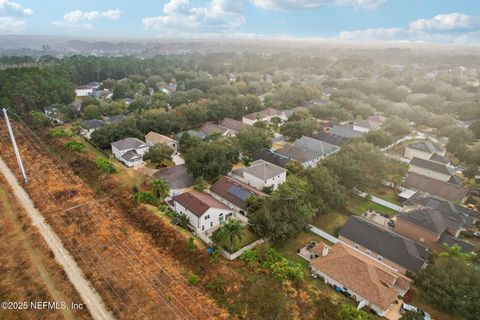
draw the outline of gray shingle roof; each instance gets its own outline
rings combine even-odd
[[[462,252],[470,252],[474,251],[475,247],[475,245],[452,236],[446,232],[444,232],[441,236],[437,242],[440,245],[446,244],[450,247],[454,245],[458,245],[461,249]]]
[[[96,119],[93,119],[89,120],[83,122],[84,126],[88,129],[95,129],[100,127],[104,125],[105,124],[103,120]]]
[[[434,152],[430,158],[430,160],[441,163],[446,164],[448,164],[450,161],[448,159],[441,155],[436,152],[435,153]]]
[[[362,134],[362,132],[357,131],[353,130],[353,126],[351,125],[334,125],[331,130],[330,132],[334,134],[348,138],[352,138],[361,136]]]
[[[313,134],[311,137],[329,144],[341,147],[342,146],[348,141],[348,138],[346,137],[331,133],[321,132],[319,133]]]
[[[429,252],[425,246],[386,229],[364,218],[357,216],[351,216],[345,225],[339,230],[339,235],[344,237],[401,266],[412,272],[416,272],[420,270],[425,263],[429,256]]]
[[[282,167],[283,169],[290,160],[284,157],[274,153],[273,151],[269,150],[262,150],[264,151],[254,153],[253,155],[253,159],[257,160],[261,159],[273,164]]]
[[[287,171],[287,170],[281,167],[263,160],[257,160],[252,162],[249,167],[239,169],[234,171],[237,175],[242,176],[245,171],[252,175],[262,180],[267,180],[271,178],[281,174]]]
[[[112,143],[112,146],[119,150],[124,150],[142,148],[147,146],[144,142],[136,138],[130,138],[130,137]]]
[[[401,219],[404,220],[440,235],[446,230],[447,226],[443,217],[441,213],[437,211],[430,208],[422,208],[400,213],[397,215],[397,219]]]
[[[133,161],[140,159],[142,159],[142,156],[141,156],[136,152],[133,150],[129,150],[131,151],[128,151],[121,156],[121,158],[128,162]]]
[[[426,152],[428,153],[443,152],[443,149],[439,146],[429,141],[421,141],[419,142],[413,143],[408,145],[407,147],[410,148]]]
[[[415,157],[411,159],[410,164],[412,166],[416,166],[422,168],[440,173],[447,175],[453,175],[454,171],[453,169],[443,164],[436,162],[419,158]]]
[[[247,128],[250,127],[250,126],[240,121],[228,118],[224,118],[219,122],[219,126],[238,132],[239,131]]]
[[[305,149],[313,151],[325,156],[337,151],[339,148],[330,144],[324,143],[325,142],[310,137],[304,136],[300,137],[302,138],[296,140],[294,144],[294,146]]]
[[[218,133],[222,134],[222,135],[228,131],[229,131],[229,129],[219,126],[209,122],[205,124],[198,130],[205,135],[213,133]]]
[[[321,155],[319,152],[315,152],[307,149],[302,148],[289,144],[284,144],[286,145],[282,148],[274,151],[275,153],[288,159],[294,160],[298,161],[302,163],[308,162],[320,157]]]

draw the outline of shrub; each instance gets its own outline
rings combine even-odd
[[[72,152],[81,152],[85,147],[85,145],[79,142],[74,141],[70,141],[65,144],[65,145],[68,150]]]
[[[57,127],[49,130],[48,134],[52,137],[57,138],[67,137],[71,136],[71,133],[70,133],[63,129],[65,128]]]
[[[96,167],[102,171],[102,172],[109,173],[116,173],[117,171],[117,170],[113,165],[111,162],[106,159],[102,158],[97,158],[95,164],[96,162]]]
[[[197,276],[194,274],[190,272],[188,276],[188,283],[191,285],[195,285],[197,284],[199,280],[198,276]]]
[[[133,200],[137,202],[141,202],[152,205],[156,205],[157,204],[157,200],[155,196],[151,193],[150,192],[146,192],[140,191],[141,192],[136,192],[132,197]]]
[[[191,237],[187,240],[186,245],[187,251],[191,253],[195,252],[195,250],[196,246],[195,248],[194,238]]]
[[[294,282],[301,282],[304,278],[304,274],[302,269],[302,265],[296,262],[294,262],[283,257],[281,260],[272,264],[270,268],[272,271],[272,275],[277,279],[281,281],[290,280]]]
[[[257,261],[258,261],[258,257],[256,251],[252,250],[245,250],[240,257],[241,260],[249,264],[251,264]]]

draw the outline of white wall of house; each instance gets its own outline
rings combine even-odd
[[[243,176],[242,180],[246,183],[260,190],[261,190],[265,187],[270,187],[272,185],[273,189],[277,189],[279,185],[285,182],[286,180],[286,172],[284,172],[271,178],[267,180],[263,180],[255,176],[254,176],[247,172],[243,172]]]
[[[148,146],[142,148],[132,149],[134,148],[130,149],[120,150],[115,147],[112,144],[112,152],[117,159],[121,161],[123,161],[121,158],[122,155],[131,150],[135,150],[138,154],[142,156],[147,152],[149,148]]]
[[[365,128],[360,126],[354,125],[352,129],[356,131],[365,133],[369,132],[370,129],[369,128]]]
[[[217,226],[226,220],[232,214],[232,210],[227,209],[211,208],[206,211],[201,217],[198,217],[187,209],[182,205],[174,200],[174,210],[178,213],[187,215],[190,221],[190,225],[195,228],[197,232],[203,232],[209,229]]]
[[[253,125],[257,120],[255,119],[251,120],[253,119],[249,119],[245,117],[242,117],[242,122],[248,125]]]
[[[87,88],[89,89],[75,89],[75,93],[77,97],[84,97],[89,96],[92,92],[93,94],[93,89],[91,88]]]
[[[449,175],[430,170],[410,164],[408,172],[413,172],[418,174],[421,175],[435,179],[446,182],[447,181],[451,178],[451,175]]]
[[[91,138],[91,134],[97,129],[82,129],[80,132],[82,136],[83,136],[87,139],[90,140]]]
[[[383,316],[386,312],[388,310],[385,310],[380,307],[369,301],[365,298],[361,296],[357,293],[346,287],[346,291],[352,295],[352,298],[356,300],[357,302],[366,301],[366,306],[374,310],[379,316]],[[325,283],[330,285],[334,285],[343,289],[344,285],[338,282],[324,273],[317,269],[312,265],[312,271],[316,274],[324,278]]]
[[[128,167],[134,167],[139,165],[143,163],[143,160],[140,158],[132,161],[127,161],[123,159],[120,161],[122,162]]]
[[[305,168],[311,167],[315,167],[317,164],[321,159],[321,157],[320,157],[313,159],[313,160],[301,163],[301,165]]]

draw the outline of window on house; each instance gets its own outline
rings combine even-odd
[[[377,258],[379,261],[383,261],[383,257],[381,256],[377,256]]]
[[[211,220],[210,224],[211,228],[213,226],[213,222]]]
[[[210,215],[206,215],[204,219],[207,220],[210,218]]]
[[[358,246],[360,245],[356,244],[353,246],[357,249],[360,247]]]
[[[206,226],[202,225],[202,231],[204,231],[205,227]]]
[[[367,255],[370,255],[371,251],[368,249],[366,249],[365,252]]]

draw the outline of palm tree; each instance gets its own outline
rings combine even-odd
[[[218,229],[214,232],[213,237],[214,242],[219,242],[226,241],[229,245],[230,251],[232,254],[235,240],[241,241],[244,237],[243,230],[243,225],[238,220],[230,219]]]
[[[151,184],[151,188],[153,192],[156,196],[158,198],[162,201],[168,196],[169,192],[169,188],[167,183],[164,179],[160,178],[152,180]]]

